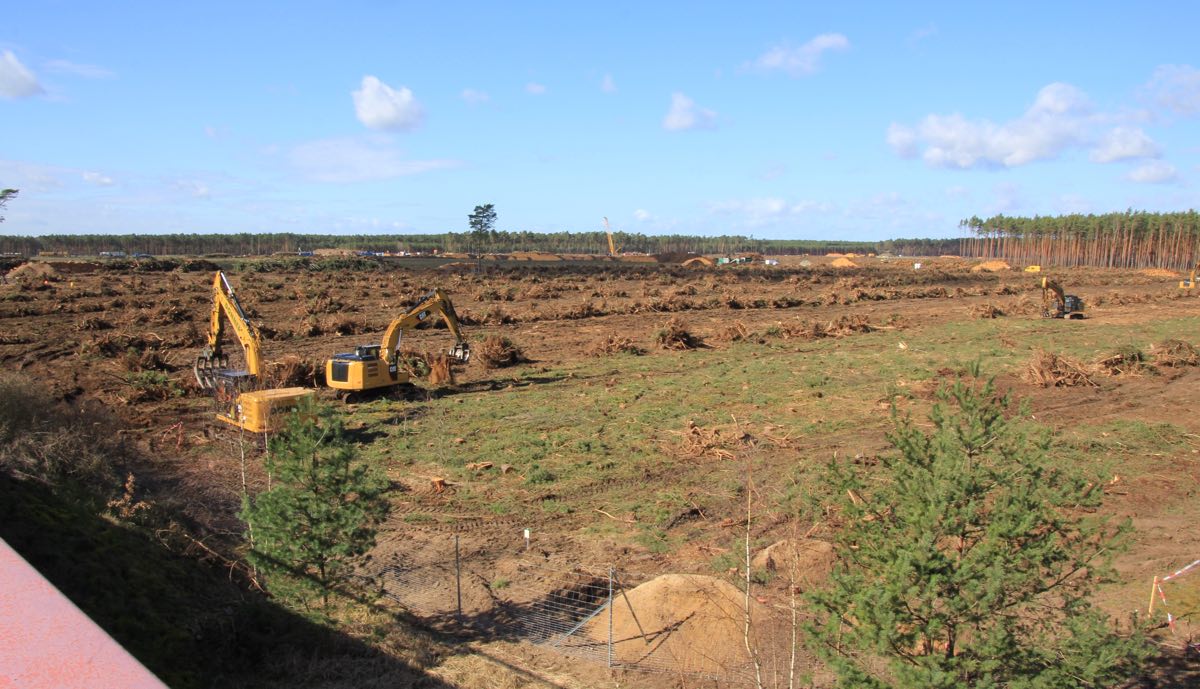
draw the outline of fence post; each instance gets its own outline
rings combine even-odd
[[[607,660],[607,666],[612,669],[613,663],[613,609],[614,597],[613,593],[614,577],[614,569],[610,566],[608,574],[608,637]]]
[[[459,534],[455,533],[454,539],[455,555],[456,591],[456,597],[457,601],[456,606],[458,622],[461,626],[462,620],[461,581],[460,549],[459,546]]]

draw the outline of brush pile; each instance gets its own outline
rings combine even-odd
[[[733,459],[736,455],[726,447],[729,443],[747,440],[748,436],[743,432],[735,432],[739,437],[726,438],[718,428],[707,429],[699,426],[689,420],[683,432],[672,431],[672,433],[681,435],[681,439],[674,451],[677,457],[696,459],[707,457],[719,459]]]
[[[693,350],[703,345],[702,339],[687,330],[682,321],[677,317],[672,317],[656,335],[656,341],[662,348],[670,350]]]
[[[1025,375],[1027,381],[1035,385],[1046,388],[1050,387],[1097,386],[1082,363],[1067,357],[1055,353],[1038,350],[1031,361],[1027,365]]]
[[[979,319],[993,319],[1005,316],[1004,311],[989,302],[988,304],[975,305],[972,309],[972,313]]]
[[[837,338],[845,337],[853,334],[873,332],[878,329],[870,324],[869,320],[866,316],[858,315],[842,316],[834,320],[826,322],[818,321],[804,321],[798,324],[783,327],[784,336],[804,339]]]
[[[1156,345],[1152,349],[1152,355],[1155,363],[1160,366],[1171,367],[1195,366],[1200,365],[1200,352],[1191,344],[1182,340],[1170,339]]]
[[[1110,356],[1100,359],[1096,365],[1098,371],[1104,374],[1112,376],[1121,375],[1138,375],[1147,369],[1148,363],[1146,355],[1136,347],[1125,347]]]
[[[522,350],[507,337],[495,335],[490,335],[477,345],[472,348],[472,356],[477,357],[485,369],[495,369],[513,366],[528,361]]]
[[[632,339],[625,337],[611,335],[598,342],[589,349],[589,353],[593,356],[604,356],[622,353],[636,355],[641,355],[645,353],[643,349],[635,344]]]
[[[320,370],[319,365],[296,354],[288,354],[276,361],[268,362],[265,367],[264,377],[268,387],[276,388],[289,387],[315,387],[318,383],[318,374],[323,382],[324,372]]]

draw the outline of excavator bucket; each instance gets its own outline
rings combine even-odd
[[[215,355],[211,349],[206,347],[197,357],[194,364],[194,375],[199,386],[205,390],[213,390],[217,385],[217,380],[222,372],[228,369],[228,359],[223,356]]]
[[[453,362],[464,364],[468,362],[470,358],[470,351],[468,343],[463,342],[456,344],[447,351],[448,355]]]

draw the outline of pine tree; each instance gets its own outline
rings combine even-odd
[[[264,574],[272,594],[307,605],[317,595],[326,608],[331,590],[345,582],[375,543],[376,526],[385,519],[390,507],[384,495],[388,482],[379,472],[356,460],[354,446],[346,439],[342,425],[329,410],[307,405],[291,415],[285,431],[271,440],[266,466],[273,476],[273,488],[245,502],[241,515],[249,527],[248,536],[252,546],[248,559]]]
[[[1090,514],[1103,492],[1081,476],[1048,461],[1049,438],[1045,433],[1032,434],[1006,415],[1011,399],[997,394],[992,383],[973,379],[943,388],[931,414],[932,432],[893,412],[895,427],[889,438],[896,450],[868,480],[844,466],[831,465],[831,484],[838,489],[845,523],[835,545],[844,567],[832,574],[829,588],[809,595],[817,618],[806,630],[845,686],[895,689],[1104,687],[1130,675],[1148,653],[1140,635],[1119,636],[1112,631],[1106,617],[1088,603],[1091,591],[1111,574],[1108,559],[1126,531]]]

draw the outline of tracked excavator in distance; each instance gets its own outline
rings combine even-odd
[[[409,382],[411,376],[399,366],[399,344],[403,332],[415,328],[433,316],[440,316],[455,339],[455,343],[447,352],[452,362],[465,363],[470,359],[470,349],[461,332],[457,315],[449,298],[439,289],[435,289],[414,307],[391,322],[384,334],[381,344],[359,346],[352,352],[336,354],[326,362],[326,384],[338,391],[338,396],[351,403],[363,392],[393,387]]]
[[[261,389],[262,379],[261,337],[257,329],[248,319],[232,287],[222,272],[218,270],[213,281],[213,302],[206,347],[199,354],[194,365],[194,375],[201,388],[213,392],[218,402],[217,419],[254,434],[278,430],[281,424],[282,415],[296,408],[302,401],[314,399],[314,391],[303,387]],[[230,370],[228,357],[223,350],[221,341],[228,320],[245,354],[246,370]]]
[[[1078,296],[1065,294],[1061,286],[1053,280],[1043,277],[1042,283],[1043,301],[1043,317],[1047,318],[1084,319],[1084,303]]]

